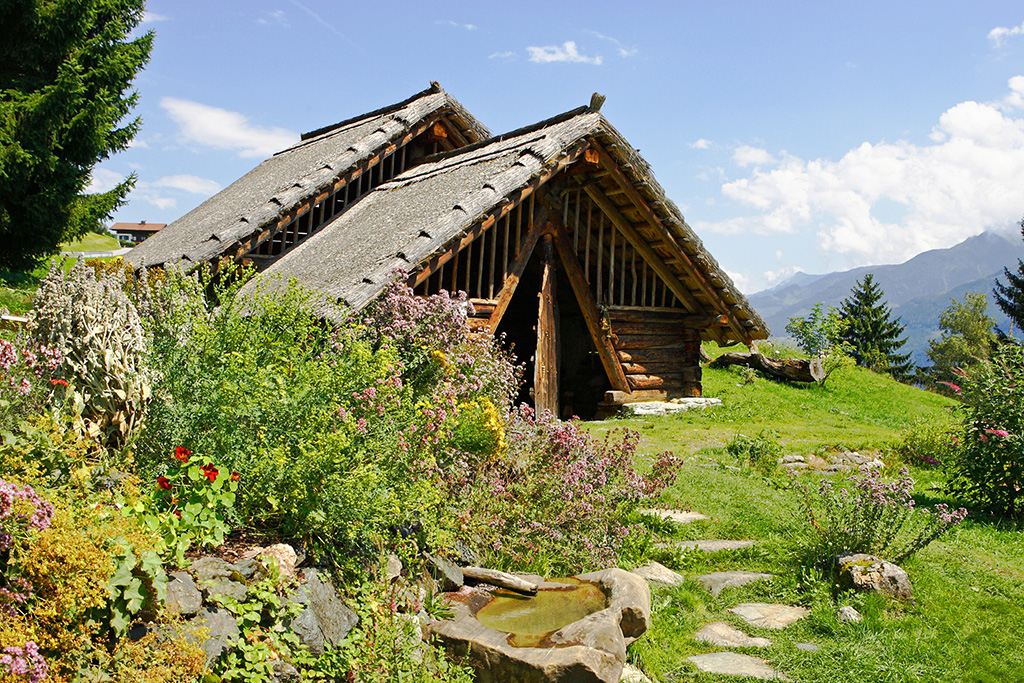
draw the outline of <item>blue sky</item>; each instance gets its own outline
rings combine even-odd
[[[328,2],[324,0],[230,1],[150,0],[143,28],[157,32],[152,60],[136,81],[143,127],[134,147],[100,164],[94,172],[94,189],[104,189],[134,170],[139,180],[129,202],[114,218],[121,221],[171,222],[309,130],[404,99],[436,80],[497,134],[585,104],[595,90],[608,96],[602,111],[651,164],[660,182],[721,264],[748,294],[776,283],[798,270],[820,272],[902,261],[927,249],[947,247],[984,230],[1012,230],[1024,213],[1024,7],[1018,2],[524,2]]]

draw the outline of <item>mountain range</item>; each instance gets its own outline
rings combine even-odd
[[[776,338],[787,337],[785,328],[790,318],[806,316],[816,303],[839,306],[865,274],[872,273],[895,317],[899,316],[904,325],[907,343],[903,350],[912,352],[914,362],[920,365],[929,365],[926,353],[929,340],[940,337],[939,318],[954,297],[961,301],[966,293],[976,292],[985,293],[989,300],[988,313],[1004,331],[1009,330],[1010,321],[995,304],[992,294],[995,278],[1003,278],[1003,267],[1016,271],[1018,259],[1024,259],[1024,242],[996,232],[984,232],[949,248],[924,252],[901,264],[862,267],[840,272],[821,274],[798,273],[775,287],[750,295],[748,300],[766,321]]]

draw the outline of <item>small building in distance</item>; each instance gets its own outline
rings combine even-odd
[[[119,222],[110,227],[110,232],[112,232],[120,242],[129,242],[137,244],[142,242],[164,228],[168,224],[154,223],[147,223],[145,220],[138,223],[131,223]]]
[[[475,307],[471,328],[503,335],[525,367],[523,397],[540,408],[587,417],[610,404],[701,395],[700,341],[729,345],[768,338],[767,326],[711,255],[655,179],[648,164],[599,111],[602,100],[496,137],[437,84],[403,102],[304,135],[301,141],[274,156],[131,252],[127,259],[135,266],[217,267],[224,258],[255,264],[266,287],[278,286],[291,279],[321,295],[323,316],[336,315],[337,305],[357,310],[371,302],[403,271],[417,295],[446,291],[466,291]]]

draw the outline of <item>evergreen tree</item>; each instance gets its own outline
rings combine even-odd
[[[137,94],[128,89],[150,55],[152,32],[129,40],[130,34],[143,18],[143,0],[3,0],[0,4],[0,228],[0,268],[23,271],[34,266],[39,259],[57,252],[59,244],[96,227],[123,203],[134,182],[134,175],[107,193],[85,194],[94,164],[127,147],[139,128],[139,118],[123,121],[137,101]]]
[[[1005,285],[997,278],[993,292],[997,305],[1010,319],[1019,330],[1024,329],[1024,262],[1018,259],[1017,274],[1011,273],[1008,268],[1003,268],[1007,281]],[[1022,237],[1024,239],[1024,218],[1020,221]]]
[[[848,345],[857,364],[879,372],[885,372],[900,380],[908,378],[914,369],[909,354],[900,354],[899,351],[907,341],[899,338],[905,330],[898,317],[892,321],[890,308],[883,300],[883,292],[873,280],[873,275],[869,273],[854,286],[849,297],[842,302],[840,310],[849,324],[842,337]]]
[[[964,370],[971,366],[988,359],[991,351],[996,343],[996,336],[993,330],[996,321],[987,314],[987,299],[983,293],[967,293],[962,303],[953,298],[950,306],[940,316],[941,339],[930,341],[927,354],[933,365],[928,371],[929,377],[935,382],[960,382],[953,368]]]

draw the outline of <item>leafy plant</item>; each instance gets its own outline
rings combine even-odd
[[[960,447],[962,436],[962,430],[960,425],[946,421],[920,420],[900,434],[899,438],[886,449],[890,455],[910,464],[926,468],[937,467],[952,460]]]
[[[791,317],[785,329],[795,338],[798,345],[802,350],[811,356],[822,360],[825,375],[820,384],[825,383],[830,375],[837,371],[854,364],[852,356],[853,346],[843,338],[848,332],[850,323],[837,308],[830,306],[826,312],[822,312],[822,303],[818,302],[805,318]]]
[[[783,454],[783,448],[778,442],[778,433],[772,429],[764,428],[754,437],[738,434],[726,447],[726,451],[742,463],[749,465],[759,472],[766,474],[775,469],[778,459]]]
[[[802,508],[811,530],[803,550],[813,562],[829,562],[835,555],[845,552],[868,553],[887,558],[898,564],[904,561],[964,519],[968,512],[963,508],[951,512],[946,504],[936,504],[932,510],[917,508],[912,494],[914,482],[904,466],[898,480],[886,481],[876,469],[848,479],[854,486],[836,489],[830,480],[823,479],[815,491],[798,481],[794,486],[801,495]]]

